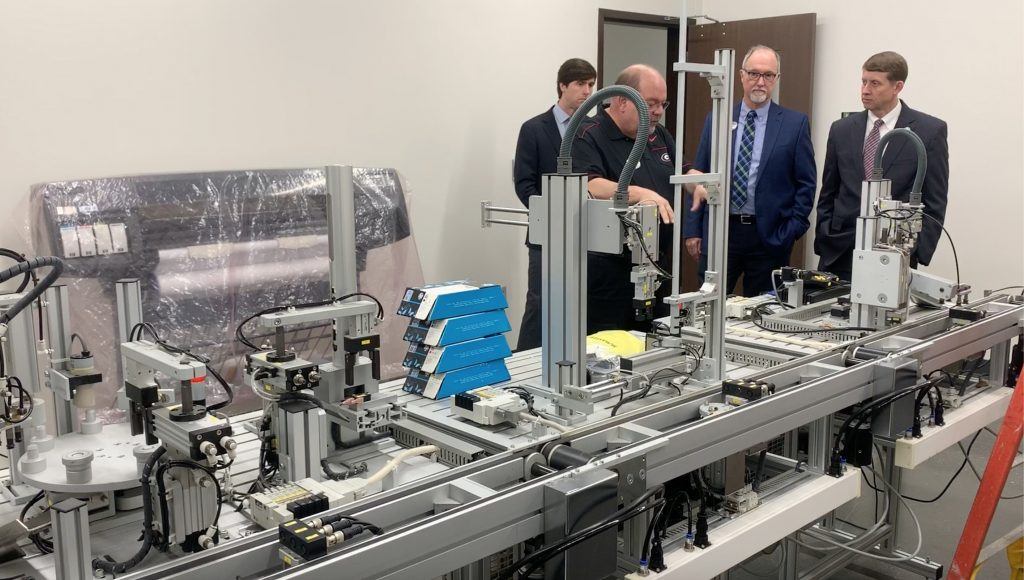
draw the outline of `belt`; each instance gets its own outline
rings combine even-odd
[[[750,214],[730,214],[730,219],[744,225],[751,225],[755,223],[756,217]]]

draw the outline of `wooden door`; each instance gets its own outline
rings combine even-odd
[[[738,100],[743,95],[738,73],[742,59],[749,47],[758,44],[772,47],[781,54],[781,76],[778,83],[776,102],[786,107],[812,116],[812,95],[816,13],[687,26],[687,61],[694,63],[713,63],[715,50],[730,48],[736,51],[736,63],[734,95]],[[704,120],[711,109],[710,90],[707,82],[693,75],[688,75],[686,84],[684,153],[692,160],[698,148]],[[683,272],[683,289],[694,290],[697,286],[697,264],[684,251]],[[790,264],[797,266],[804,266],[805,235],[794,244]]]

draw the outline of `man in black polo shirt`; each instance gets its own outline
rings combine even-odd
[[[628,190],[630,203],[649,203],[657,205],[661,219],[659,264],[667,270],[671,270],[673,209],[672,202],[674,191],[669,179],[674,172],[675,158],[675,142],[667,130],[658,123],[668,105],[666,81],[658,71],[646,65],[632,65],[622,71],[614,84],[633,87],[646,102],[650,113],[651,130],[646,148]],[[586,121],[581,127],[573,147],[574,171],[589,174],[588,191],[595,198],[607,199],[612,197],[625,162],[633,145],[639,123],[638,112],[630,100],[622,97],[612,97],[607,107],[599,111],[592,121]],[[612,329],[628,329],[649,330],[649,324],[638,324],[634,319],[632,299],[633,286],[630,280],[631,261],[628,252],[621,255],[591,253],[588,262],[588,333]],[[668,315],[667,306],[660,300],[668,294],[669,286],[664,283],[658,293],[656,316]],[[683,173],[699,173],[684,160],[682,166]],[[706,198],[703,187],[698,186],[695,198]]]

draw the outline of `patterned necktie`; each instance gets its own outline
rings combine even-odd
[[[880,128],[884,123],[882,119],[877,119],[874,124],[864,143],[863,155],[864,179],[870,179],[874,168],[874,159],[880,139]]]
[[[755,124],[757,115],[755,111],[748,111],[745,122],[741,140],[739,154],[734,169],[731,200],[731,208],[734,213],[739,213],[748,200],[748,181],[755,135]]]

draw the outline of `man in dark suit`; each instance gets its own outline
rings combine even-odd
[[[558,71],[556,85],[558,100],[551,108],[523,123],[519,135],[514,164],[515,192],[525,206],[529,207],[529,197],[541,195],[541,178],[543,174],[556,172],[556,161],[561,141],[572,115],[592,93],[596,80],[597,73],[593,66],[583,59],[573,58],[563,63]],[[542,256],[540,246],[527,243],[529,260],[528,271],[528,285],[525,309],[516,350],[535,348],[541,346],[541,298]]]
[[[727,271],[726,290],[731,293],[742,273],[744,296],[754,296],[772,289],[772,271],[787,264],[794,242],[807,231],[816,185],[816,169],[807,115],[780,106],[771,101],[771,92],[779,77],[780,57],[774,49],[759,45],[751,48],[744,57],[740,70],[744,96],[734,109],[735,130],[731,157]],[[687,250],[699,263],[701,281],[707,268],[708,212],[702,203],[698,210],[686,214],[683,233]],[[709,171],[711,139],[711,119],[709,115],[705,123],[694,167],[701,172]],[[703,201],[695,199],[694,206]]]
[[[905,58],[894,52],[882,52],[871,57],[863,64],[861,98],[866,110],[833,122],[828,138],[817,212],[815,252],[820,258],[818,268],[836,274],[845,280],[851,277],[856,220],[860,213],[862,182],[871,172],[879,139],[892,129],[906,127],[916,133],[926,146],[927,168],[922,191],[925,217],[910,264],[929,264],[940,236],[947,203],[949,166],[946,122],[910,108],[898,98],[909,72]],[[891,194],[894,199],[907,201],[916,171],[916,149],[904,139],[896,138],[888,143],[881,159],[883,176],[891,181]]]

